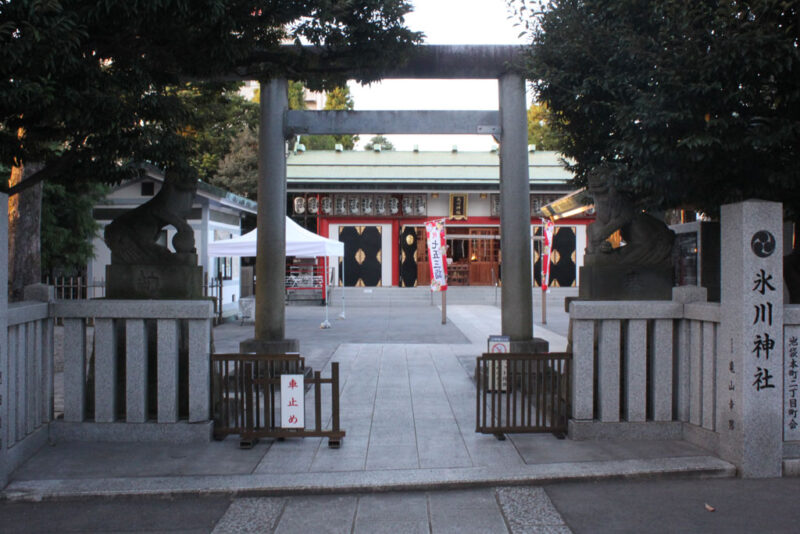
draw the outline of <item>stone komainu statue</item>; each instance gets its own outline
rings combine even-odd
[[[579,298],[585,300],[670,300],[673,282],[672,252],[675,234],[661,221],[637,209],[632,201],[614,187],[610,171],[601,166],[590,174],[588,192],[594,199],[596,221],[587,227],[587,243],[584,265],[580,269]],[[619,229],[622,244],[615,249],[607,239]]]
[[[674,232],[667,227],[665,223],[635,208],[633,202],[614,187],[608,175],[602,169],[592,173],[589,178],[588,191],[593,198],[596,215],[595,223],[588,225],[585,264],[590,265],[631,265],[642,266],[670,264],[672,260],[672,252],[674,240]],[[614,249],[606,239],[619,229],[624,245]]]
[[[186,220],[190,215],[197,184],[181,184],[168,173],[160,190],[150,201],[120,216],[107,226],[104,233],[104,239],[111,252],[112,264],[139,265],[192,265],[197,263],[194,235],[193,230]],[[157,241],[162,229],[171,224],[177,231],[172,241],[174,253]]]
[[[132,299],[193,299],[202,297],[202,267],[198,265],[193,228],[186,222],[190,215],[197,186],[195,182],[181,182],[174,173],[168,171],[160,191],[148,202],[118,217],[105,228],[104,239],[111,252],[111,264],[106,267],[106,294],[107,298]],[[169,226],[175,227],[176,232],[172,240],[174,252],[158,241],[163,229]]]

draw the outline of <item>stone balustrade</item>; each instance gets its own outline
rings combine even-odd
[[[91,301],[57,301],[54,314],[64,319],[64,425],[57,425],[56,434],[67,439],[104,439],[117,440],[160,439],[180,441],[197,438],[198,432],[207,438],[210,434],[210,358],[211,324],[214,314],[212,301],[95,300]],[[188,413],[182,418],[179,410],[182,372],[187,377]],[[93,414],[87,409],[87,371],[94,371]],[[94,349],[92,366],[87,345],[87,322],[90,318],[94,321]],[[180,345],[188,351],[188,369],[181,370]],[[154,347],[157,356],[148,355],[148,347]],[[147,392],[157,391],[155,400]],[[181,341],[181,331],[187,338]],[[156,370],[147,368],[154,363]],[[151,409],[154,400],[156,410]]]
[[[676,321],[683,319],[684,304],[676,301],[576,301],[570,304],[570,315],[572,320],[573,360],[572,420],[570,428],[571,435],[578,439],[618,436],[620,432],[646,433],[667,437],[681,431],[672,424],[675,418],[676,393],[682,389],[675,387],[675,370],[681,373],[683,355],[678,353],[674,344]],[[658,426],[622,425],[618,423],[642,423],[646,422],[665,423]]]
[[[570,304],[570,316],[572,320],[573,358],[572,419],[570,423],[570,438],[579,439],[685,439],[714,451],[719,451],[720,431],[727,421],[719,421],[719,402],[728,403],[729,382],[719,379],[727,369],[720,369],[718,362],[725,361],[721,329],[722,311],[719,303],[704,302],[703,290],[695,288],[674,288],[672,301],[576,301]],[[787,340],[792,336],[800,338],[800,305],[786,305],[783,309],[784,332]],[[800,473],[800,442],[789,436],[784,438],[784,472],[789,466],[792,473]]]
[[[23,462],[46,442],[48,435],[48,425],[53,419],[53,324],[50,302],[28,300],[7,305],[7,344],[4,351],[7,359],[0,370],[0,384],[5,384],[5,396],[0,395],[0,405],[4,405],[5,420],[0,423],[0,459],[5,466],[0,469],[0,481]]]

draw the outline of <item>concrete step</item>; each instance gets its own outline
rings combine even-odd
[[[344,289],[344,300],[349,305],[385,305],[411,303],[428,303],[432,301],[438,306],[441,302],[441,293],[432,293],[428,287],[401,288],[391,287],[356,288],[349,287]],[[485,286],[474,287],[454,286],[447,289],[447,302],[462,304],[487,304],[491,305],[500,303],[501,288],[497,288]],[[331,304],[340,302],[342,298],[342,288],[334,288],[331,300]]]
[[[139,495],[169,497],[185,495],[237,495],[262,496],[296,494],[377,492],[388,491],[427,491],[514,485],[538,485],[546,483],[573,481],[594,481],[606,479],[650,479],[659,477],[698,478],[731,478],[737,476],[734,465],[712,456],[698,456],[602,461],[591,461],[525,465],[510,469],[506,466],[496,467],[405,469],[277,474],[218,475],[98,478],[91,479],[25,480],[12,482],[0,494],[0,501],[35,502],[43,500],[57,500],[95,498],[113,498]]]

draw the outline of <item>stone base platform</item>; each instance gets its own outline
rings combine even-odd
[[[299,352],[299,340],[295,339],[271,340],[266,340],[251,338],[240,343],[240,352],[245,353],[274,354],[296,353]]]
[[[54,442],[102,442],[135,443],[151,442],[156,443],[199,443],[210,442],[212,438],[213,422],[207,421],[196,423],[181,422],[175,423],[157,423],[153,422],[139,423],[116,422],[112,423],[76,422],[54,421],[50,426],[50,439]]]

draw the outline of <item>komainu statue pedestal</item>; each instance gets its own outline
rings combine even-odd
[[[596,266],[585,266],[580,268],[580,274],[579,299],[584,300],[670,300],[673,286],[673,269],[670,263],[662,266],[647,265],[647,266],[628,265],[610,266],[606,265]]]
[[[165,265],[111,264],[106,267],[106,297],[113,299],[174,299],[181,300],[202,298],[202,283],[203,271],[202,266],[196,265],[196,259],[194,265]]]

